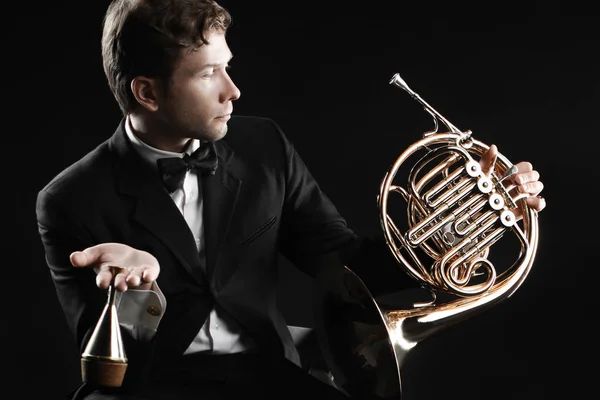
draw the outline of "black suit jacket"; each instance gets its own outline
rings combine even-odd
[[[192,341],[215,302],[235,318],[260,346],[298,363],[299,358],[285,321],[276,305],[277,261],[279,252],[312,277],[322,256],[339,250],[353,257],[360,242],[314,179],[290,142],[273,121],[263,118],[234,116],[230,121],[228,134],[216,143],[219,156],[219,166],[215,175],[202,179],[206,249],[206,265],[201,265],[192,234],[183,217],[164,188],[156,172],[140,158],[127,139],[122,121],[111,138],[59,174],[38,193],[37,218],[48,265],[67,319],[82,350],[106,302],[106,292],[96,287],[94,270],[74,268],[69,263],[69,253],[103,242],[120,242],[153,254],[160,263],[161,271],[157,281],[167,299],[166,311],[153,343],[125,343],[129,360],[128,376],[141,365],[152,364],[147,357],[154,350],[154,364],[179,357]]]
[[[71,267],[69,257],[71,252],[104,242],[120,242],[153,254],[160,263],[161,271],[157,281],[167,300],[167,307],[154,340],[149,343],[140,343],[123,336],[129,364],[124,387],[139,384],[147,372],[144,368],[167,365],[182,355],[197,333],[216,302],[238,322],[257,344],[271,354],[285,357],[298,364],[299,357],[284,319],[276,305],[278,258],[280,253],[312,277],[333,253],[341,260],[356,260],[356,269],[367,278],[374,263],[377,269],[386,264],[396,268],[382,241],[376,246],[366,246],[348,226],[326,195],[322,192],[293,146],[275,123],[268,119],[236,116],[230,120],[228,134],[216,143],[219,156],[219,165],[216,174],[202,179],[206,249],[206,265],[201,265],[192,233],[154,170],[134,150],[126,137],[123,120],[111,138],[59,174],[39,192],[37,206],[39,230],[59,300],[82,351],[106,301],[106,291],[96,288],[94,270]]]

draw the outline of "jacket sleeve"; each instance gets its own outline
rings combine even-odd
[[[96,244],[92,234],[86,229],[83,216],[77,216],[70,205],[69,196],[56,195],[48,186],[37,194],[36,210],[38,229],[44,249],[46,262],[50,270],[50,274],[54,284],[59,302],[81,353],[85,348],[107,301],[107,291],[97,288],[95,281],[95,272],[90,268],[75,268],[70,264],[69,257],[72,252],[83,249]],[[128,375],[124,387],[139,380],[135,375],[142,370],[146,360],[151,353],[151,342],[135,340],[128,329],[121,329],[122,337],[128,360]]]
[[[285,169],[286,195],[283,209],[282,250],[283,254],[302,270],[315,277],[319,269],[331,264],[343,265],[353,270],[375,292],[390,292],[408,286],[415,286],[415,282],[404,272],[396,262],[381,235],[376,237],[361,237],[347,226],[346,220],[340,215],[336,207],[322,190],[294,147],[280,130],[285,156]]]
[[[70,328],[74,334],[81,352],[85,346],[85,338],[90,334],[106,302],[106,292],[99,289],[95,283],[95,273],[92,269],[84,268],[75,268],[70,264],[69,257],[73,251],[81,250],[93,244],[92,238],[74,215],[68,211],[68,206],[56,200],[47,188],[38,193],[36,209],[38,229],[44,249],[46,262],[50,270],[50,274],[56,289],[57,295]]]

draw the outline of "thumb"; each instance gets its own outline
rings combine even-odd
[[[480,164],[483,171],[485,175],[489,176],[491,172],[493,172],[495,164],[498,151],[497,150],[497,146],[492,144],[486,152],[482,156],[480,160]]]
[[[76,267],[85,267],[94,265],[98,260],[102,253],[97,246],[93,246],[87,248],[82,251],[76,251],[70,254],[69,258],[72,265]]]
[[[76,251],[72,253],[71,253],[69,258],[72,265],[76,267],[84,267],[88,265],[88,258],[86,254],[84,252],[80,251]]]

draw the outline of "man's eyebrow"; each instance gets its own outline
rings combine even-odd
[[[211,68],[215,68],[219,67],[223,65],[226,65],[232,60],[233,56],[234,55],[230,55],[229,59],[224,63],[216,63],[206,64],[201,67],[201,69]]]

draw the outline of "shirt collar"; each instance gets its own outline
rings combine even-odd
[[[125,123],[125,131],[134,148],[140,155],[143,159],[156,168],[157,166],[156,161],[161,158],[170,157],[183,157],[184,153],[190,154],[198,148],[200,147],[200,141],[196,139],[192,139],[190,145],[186,146],[186,151],[181,153],[162,150],[151,146],[141,141],[134,133],[131,124],[129,116],[127,116]]]

